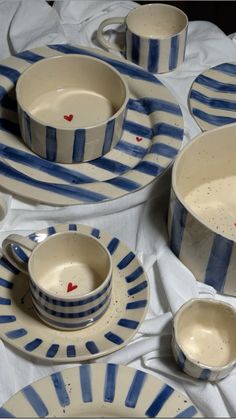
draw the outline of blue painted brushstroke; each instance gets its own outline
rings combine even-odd
[[[77,231],[77,225],[75,224],[69,224],[68,230],[71,231]]]
[[[139,300],[137,301],[132,302],[128,303],[127,302],[126,309],[129,310],[138,309],[146,307],[147,303],[147,300]]]
[[[113,238],[112,239],[108,245],[107,248],[111,255],[113,255],[117,249],[119,245],[120,241],[118,238],[115,237]]]
[[[163,122],[159,122],[153,126],[153,136],[156,135],[163,135],[182,141],[184,133],[184,130],[181,128],[174,126],[176,125],[171,125]]]
[[[170,50],[169,63],[169,69],[170,71],[175,69],[177,66],[178,61],[179,45],[179,36],[177,35],[171,38]]]
[[[107,183],[120,188],[126,191],[130,191],[130,192],[138,189],[141,188],[142,185],[141,184],[129,179],[119,176],[119,177],[108,180],[105,182]]]
[[[107,339],[113,343],[117,345],[119,345],[123,343],[124,341],[121,337],[117,335],[110,331],[110,332],[107,333],[103,336]]]
[[[0,76],[3,76],[7,78],[13,83],[15,84],[16,83],[18,79],[21,74],[18,70],[12,68],[4,65],[0,65]]]
[[[151,139],[153,135],[152,128],[146,127],[142,125],[135,122],[129,120],[125,120],[123,128],[124,128],[124,130],[129,132],[130,133],[140,137],[144,137],[150,139]]]
[[[151,146],[149,153],[154,154],[156,154],[172,159],[177,155],[178,151],[177,149],[169,145],[162,143],[156,143]]]
[[[115,174],[121,174],[125,173],[130,170],[130,167],[120,162],[110,159],[106,157],[103,157],[90,161],[90,165],[95,166],[104,170],[106,170]]]
[[[147,161],[141,161],[134,169],[134,170],[148,175],[154,177],[155,177],[162,173],[164,169],[165,168],[157,164]]]
[[[137,35],[133,33],[131,33],[131,61],[136,64],[139,64],[140,54],[140,37]]]
[[[135,330],[139,325],[139,322],[137,321],[132,320],[128,319],[121,319],[116,323],[120,326],[131,329]]]
[[[29,386],[26,387],[22,389],[21,393],[23,394],[38,416],[39,417],[44,417],[48,415],[49,413],[47,408],[40,396],[33,387],[29,385]]]
[[[211,370],[206,368],[204,369],[203,369],[199,377],[199,379],[204,381],[208,381],[211,374]]]
[[[0,315],[0,324],[9,323],[15,322],[16,321],[16,317],[13,315]]]
[[[127,294],[131,296],[136,294],[140,292],[146,288],[147,288],[148,284],[146,280],[134,287],[129,289]]]
[[[0,407],[0,418],[15,418],[15,416],[9,412],[9,411],[2,407]]]
[[[51,161],[55,161],[56,160],[57,152],[57,131],[55,128],[48,126],[46,126],[46,156],[47,160]]]
[[[84,157],[85,147],[86,133],[85,129],[77,129],[76,131],[75,129],[74,142],[73,151],[73,155],[72,159],[74,163],[83,161]]]
[[[57,398],[61,406],[64,407],[70,405],[70,399],[68,393],[67,394],[65,383],[61,372],[59,372],[51,374],[51,378],[55,391],[57,395]]]
[[[28,334],[28,331],[26,329],[22,328],[18,329],[17,329],[10,331],[9,331],[5,333],[6,337],[8,337],[10,339],[17,339],[22,337]]]
[[[2,297],[0,295],[0,305],[11,305],[11,299]]]
[[[24,347],[27,351],[31,352],[38,348],[41,344],[42,344],[43,340],[39,338],[37,338],[32,341],[26,344]]]
[[[145,372],[141,371],[136,371],[133,379],[128,393],[125,402],[125,406],[131,408],[135,408],[140,394],[141,394],[143,386],[145,382],[147,375]]]
[[[94,236],[94,237],[99,239],[100,237],[100,230],[95,228],[94,227],[91,231],[91,235]]]
[[[68,345],[67,348],[67,356],[68,358],[72,358],[76,356],[76,350],[74,345]]]
[[[29,50],[25,50],[25,51],[15,54],[16,57],[24,60],[30,63],[34,63],[46,58],[36,53]]]
[[[223,63],[211,68],[211,70],[218,71],[234,77],[236,76],[236,65],[231,63]]]
[[[179,257],[181,249],[182,242],[185,228],[188,212],[178,199],[176,199],[174,205],[173,215],[172,222],[170,240],[170,247],[171,249],[177,257]]]
[[[16,245],[13,245],[13,250],[15,254],[16,254],[19,259],[25,263],[28,263],[29,257],[27,255],[20,246]]]
[[[153,112],[159,111],[181,116],[182,116],[182,114],[180,106],[174,103],[165,100],[160,98],[144,97],[138,99],[134,99],[130,98],[128,104],[128,109],[144,114],[149,115]]]
[[[92,355],[95,354],[99,353],[100,352],[95,342],[93,341],[87,341],[85,345],[87,349]]]
[[[104,396],[103,398],[105,402],[111,403],[114,401],[116,388],[116,381],[119,365],[110,363],[111,364],[107,364],[106,369],[106,371],[104,383]]]
[[[128,253],[117,265],[118,269],[122,270],[123,269],[127,267],[133,260],[135,257],[135,255],[132,251]]]
[[[54,358],[56,355],[59,349],[59,344],[52,344],[48,349],[47,354],[46,352],[46,357],[49,358]]]
[[[208,88],[213,91],[219,92],[232,94],[236,93],[236,84],[228,83],[224,83],[216,80],[202,74],[201,74],[196,78],[195,83],[198,84],[199,84]]]
[[[5,288],[12,289],[13,287],[13,283],[6,280],[2,278],[0,278],[0,286],[1,286]]]
[[[133,157],[140,159],[142,159],[145,154],[146,154],[147,150],[146,148],[130,143],[127,142],[123,140],[120,140],[114,148],[115,149],[120,151]]]
[[[91,372],[90,365],[82,365],[79,367],[80,377],[80,381],[82,398],[84,403],[88,403],[93,401],[91,383]]]
[[[160,47],[160,43],[159,40],[155,39],[151,39],[148,41],[149,43],[148,60],[147,65],[148,71],[152,73],[156,73],[158,72],[159,62]]]
[[[152,403],[146,411],[145,414],[148,417],[152,417],[150,418],[156,417],[158,413],[159,413],[166,402],[174,392],[174,389],[167,385],[165,385],[158,394]]]
[[[230,111],[236,111],[236,101],[229,100],[225,99],[213,98],[207,96],[202,93],[195,90],[192,90],[190,95],[190,99],[193,99],[197,101],[214,109],[218,109]]]
[[[143,268],[140,265],[137,269],[125,277],[127,283],[133,282],[134,281],[140,277],[144,272]]]
[[[108,152],[110,151],[112,144],[114,132],[115,123],[115,119],[113,119],[109,121],[108,122],[106,126],[105,135],[103,146],[102,153],[104,155]]]
[[[196,408],[194,406],[190,406],[181,412],[176,416],[174,417],[179,418],[191,418],[197,414],[198,413]]]
[[[226,125],[231,123],[236,122],[236,116],[235,118],[231,117],[214,115],[208,113],[196,108],[193,108],[192,111],[193,115],[202,120],[208,123],[213,125],[218,126]]]

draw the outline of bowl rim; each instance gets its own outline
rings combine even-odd
[[[28,66],[21,74],[18,79],[16,83],[15,91],[16,95],[17,107],[22,109],[30,118],[39,124],[46,127],[51,127],[57,130],[64,131],[72,132],[78,129],[82,129],[87,130],[99,128],[111,121],[118,118],[126,108],[130,98],[130,94],[127,82],[120,72],[101,58],[92,57],[88,55],[76,54],[70,53],[72,54],[55,55],[50,57],[46,57]],[[43,120],[34,116],[22,103],[21,92],[21,87],[22,81],[33,68],[39,66],[43,63],[56,60],[60,60],[68,58],[73,58],[77,60],[86,60],[100,63],[109,69],[118,76],[124,87],[125,97],[122,104],[116,112],[111,116],[98,124],[91,125],[78,127],[63,127],[56,124],[48,124]]]
[[[234,315],[236,321],[236,310],[234,306],[227,302],[210,298],[199,298],[195,297],[197,298],[192,298],[184,303],[177,311],[174,316],[173,321],[173,329],[172,334],[175,340],[177,345],[181,350],[185,356],[189,361],[200,369],[207,369],[213,372],[219,372],[227,370],[232,369],[236,361],[236,355],[233,360],[221,366],[213,366],[205,364],[190,356],[183,348],[181,343],[180,343],[178,331],[178,324],[179,318],[188,307],[193,304],[200,302],[204,304],[212,304],[219,305],[224,307],[228,307]]]
[[[224,234],[217,230],[208,223],[204,218],[199,215],[185,202],[184,198],[180,192],[177,183],[177,173],[178,167],[183,156],[192,145],[199,141],[199,139],[203,138],[222,130],[226,130],[235,127],[236,130],[236,122],[234,123],[218,127],[215,128],[209,131],[205,131],[200,133],[195,137],[187,144],[186,144],[178,154],[173,164],[171,178],[171,186],[177,198],[183,206],[192,216],[194,218],[202,225],[207,229],[210,230],[211,234],[215,234],[236,244],[236,239],[232,238],[229,234]]]

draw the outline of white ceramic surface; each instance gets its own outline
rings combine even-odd
[[[208,131],[217,127],[236,122],[236,102],[235,98],[236,90],[236,65],[235,61],[230,63],[223,63],[206,70],[197,76],[191,87],[189,95],[189,107],[192,114],[198,124],[203,131]]]
[[[127,417],[203,417],[197,408],[183,395],[157,378],[142,371],[116,364],[85,364],[73,368],[69,368],[44,378],[24,388],[4,404],[0,410],[0,417],[20,416],[25,417],[95,417]]]
[[[38,316],[50,326],[65,330],[75,330],[90,326],[104,315],[111,301],[112,285],[112,272],[113,268],[110,254],[106,247],[97,239],[90,235],[83,234],[77,231],[58,232],[39,243],[17,234],[12,234],[6,237],[2,244],[2,250],[5,257],[18,269],[28,276],[30,291],[34,308]]]
[[[234,367],[236,360],[236,337],[235,333],[236,323],[236,310],[229,304],[219,301],[205,298],[203,299],[193,299],[187,302],[179,309],[174,318],[173,326],[172,347],[175,359],[181,369],[189,375],[202,380],[211,381],[216,381],[221,379],[228,375]]]
[[[112,200],[140,190],[155,181],[173,161],[182,145],[183,133],[183,120],[181,110],[175,99],[165,86],[154,76],[139,67],[100,51],[67,45],[57,45],[55,46],[38,48],[20,53],[15,57],[11,57],[1,61],[0,72],[0,82],[6,93],[0,105],[0,114],[2,118],[0,122],[0,163],[1,187],[12,193],[31,200],[53,205],[68,205],[90,203],[95,203]],[[127,115],[124,126],[123,136],[116,146],[105,156],[91,162],[69,165],[57,164],[38,157],[31,152],[20,140],[18,123],[14,95],[15,83],[22,71],[38,60],[56,55],[71,54],[71,53],[98,57],[115,67],[123,76],[128,84],[130,95]]]
[[[125,55],[128,60],[136,64],[153,73],[165,73],[176,69],[184,60],[187,35],[188,19],[185,13],[176,7],[166,4],[156,4],[149,4],[140,6],[130,11],[126,18],[119,17],[109,18],[103,21],[100,25],[97,32],[98,41],[106,50],[119,48],[104,38],[103,31],[105,27],[114,24],[121,24],[125,25],[125,33],[126,39],[125,48]]]
[[[48,237],[62,231],[76,231],[96,237],[108,250],[111,255],[113,267],[112,298],[109,307],[105,313],[95,324],[83,329],[75,331],[63,331],[54,329],[41,322],[34,310],[29,290],[28,278],[17,270],[4,258],[0,259],[0,334],[1,338],[17,349],[33,357],[55,362],[65,362],[80,361],[95,358],[113,352],[126,345],[136,333],[146,313],[149,296],[149,287],[148,280],[142,266],[134,253],[116,238],[98,229],[75,224],[53,226],[39,232],[33,233],[28,237],[34,242],[40,243]],[[18,256],[25,268],[27,263],[21,251],[17,251]]]
[[[236,295],[236,280],[235,276],[236,266],[236,248],[235,244],[236,234],[235,202],[236,180],[236,167],[235,162],[236,144],[235,140],[236,124],[230,124],[202,134],[185,147],[176,160],[172,171],[172,190],[169,214],[169,226],[170,246],[175,254],[195,275],[196,279],[214,287],[218,292],[231,295]]]
[[[122,135],[129,93],[126,83],[118,71],[103,61],[93,57],[71,54],[51,57],[38,61],[26,69],[19,78],[16,85],[16,94],[20,127],[23,140],[28,147],[38,155],[51,161],[65,163],[75,163],[92,160],[104,155],[112,149],[120,139]]]

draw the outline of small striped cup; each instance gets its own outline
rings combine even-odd
[[[149,5],[140,6],[130,12],[125,18],[121,17],[108,18],[101,23],[97,32],[97,38],[99,43],[106,49],[111,49],[120,51],[119,47],[107,41],[104,37],[103,30],[106,26],[114,24],[125,24],[126,28],[126,44],[124,53],[127,59],[136,64],[153,73],[165,73],[174,70],[184,61],[187,36],[188,19],[185,13],[179,9],[173,6],[165,4],[147,4]]]
[[[112,291],[112,262],[110,254],[100,241],[94,237],[74,231],[69,231],[53,234],[40,243],[36,243],[29,239],[16,234],[9,235],[3,242],[2,247],[4,256],[18,269],[29,276],[29,283],[33,306],[40,319],[53,328],[64,330],[76,330],[89,326],[99,319],[105,313],[110,303]],[[22,261],[27,262],[27,269]]]

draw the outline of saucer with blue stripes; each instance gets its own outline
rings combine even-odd
[[[236,63],[223,63],[206,70],[196,77],[191,87],[189,97],[189,106],[192,114],[199,126],[205,132],[220,126],[236,122]]]
[[[42,322],[34,311],[29,286],[28,276],[21,273],[4,258],[0,258],[0,337],[15,348],[33,357],[54,362],[69,362],[86,360],[96,358],[118,350],[123,347],[134,337],[146,314],[149,297],[149,285],[147,276],[140,262],[133,252],[117,238],[111,236],[107,233],[96,228],[77,224],[59,224],[29,235],[30,240],[40,243],[49,236],[62,231],[76,231],[96,237],[107,248],[111,255],[113,266],[112,298],[109,307],[102,317],[94,324],[80,330],[72,331],[64,331],[53,328]],[[19,246],[15,246],[14,250],[20,262],[27,268],[26,253]],[[54,311],[55,322],[60,322],[61,313]]]
[[[175,98],[156,76],[125,60],[96,49],[88,49],[77,46],[67,45],[51,45],[22,52],[0,61],[0,163],[1,187],[15,195],[41,203],[58,206],[80,204],[99,203],[119,198],[140,190],[152,184],[171,164],[181,147],[184,133],[182,112]],[[81,54],[101,59],[111,65],[118,70],[127,82],[130,93],[126,118],[123,127],[123,133],[120,140],[114,148],[102,157],[88,162],[69,164],[60,164],[40,158],[25,146],[20,136],[15,95],[15,85],[21,73],[32,64],[44,58],[64,54]]]
[[[0,417],[97,417],[155,417],[182,418],[203,417],[200,411],[185,396],[154,376],[143,371],[125,366],[110,363],[106,364],[87,364],[65,369],[61,372],[56,372],[27,386],[8,400],[0,409]]]

